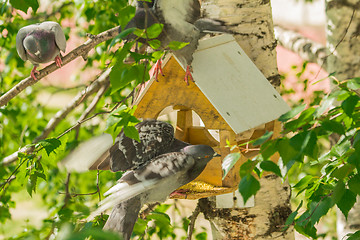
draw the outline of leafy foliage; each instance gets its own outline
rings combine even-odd
[[[74,75],[74,81],[77,86],[71,89],[64,89],[67,93],[75,95],[79,89],[83,91],[82,75],[90,69],[104,70],[111,67],[110,86],[93,110],[97,115],[96,122],[88,121],[79,128],[73,126],[90,104],[89,99],[83,99],[79,107],[61,120],[45,139],[38,137],[43,135],[47,125],[60,109],[40,101],[39,97],[45,88],[51,95],[64,90],[60,87],[47,87],[41,82],[29,88],[0,109],[0,153],[1,159],[14,153],[21,147],[28,147],[28,152],[18,152],[16,162],[8,163],[2,162],[0,168],[0,233],[11,239],[119,239],[117,235],[102,230],[107,215],[99,216],[91,222],[84,222],[107,187],[120,177],[122,173],[94,172],[69,174],[57,166],[58,162],[82,141],[106,131],[115,136],[122,128],[127,136],[140,140],[134,126],[138,121],[133,115],[134,109],[127,106],[134,87],[150,78],[148,74],[151,64],[162,57],[162,51],[140,53],[135,47],[134,41],[123,41],[130,34],[149,38],[148,44],[156,50],[160,44],[155,38],[161,33],[163,26],[157,23],[146,30],[130,29],[123,31],[115,38],[98,45],[88,57],[80,73]],[[239,190],[246,201],[260,189],[259,178],[265,170],[284,178],[289,177],[297,198],[303,197],[297,208],[288,218],[285,228],[293,224],[298,232],[313,238],[318,238],[316,224],[336,206],[346,217],[360,193],[360,170],[359,96],[353,92],[360,87],[360,77],[336,83],[340,89],[325,96],[319,91],[313,101],[308,104],[298,103],[292,110],[278,119],[284,123],[284,136],[273,141],[271,132],[250,143],[260,145],[261,155],[242,164],[240,171],[241,179]],[[29,74],[32,64],[20,60],[14,46],[16,34],[20,27],[47,20],[56,21],[62,24],[67,39],[80,38],[82,42],[86,42],[86,34],[98,34],[116,26],[125,26],[136,10],[124,0],[84,1],[53,1],[48,6],[42,5],[36,0],[11,0],[0,3],[0,94],[5,93]],[[170,206],[162,205],[136,223],[134,234],[148,240],[153,237],[175,239],[174,229],[179,229],[185,234],[190,221],[184,217],[178,222],[173,222],[166,213]],[[36,224],[30,220],[27,224],[14,221],[11,209],[30,201],[31,197],[45,209],[46,215]],[[223,163],[225,175],[239,159],[239,155],[235,153],[228,156]],[[175,50],[184,47],[189,43],[170,42],[169,48]],[[195,233],[195,239],[208,239],[205,231]],[[276,165],[269,158],[276,153],[280,155],[280,162]],[[359,239],[359,232],[349,235],[349,239]],[[326,146],[329,139],[337,140],[330,148]],[[299,74],[303,73],[306,67],[305,62]],[[175,212],[180,212],[175,205]]]
[[[353,78],[341,82],[333,81],[340,88],[325,96],[318,104],[306,108],[305,104],[299,105],[279,118],[284,124],[284,136],[277,139],[269,140],[268,133],[252,143],[261,142],[261,150],[259,155],[243,164],[240,169],[240,175],[242,179],[239,185],[239,190],[245,201],[255,194],[260,188],[258,181],[253,175],[257,174],[260,178],[262,171],[269,171],[281,177],[286,178],[297,169],[304,169],[306,175],[294,183],[292,187],[297,193],[296,197],[303,193],[306,205],[302,213],[298,210],[304,205],[302,200],[298,206],[297,210],[290,215],[287,221],[287,225],[294,224],[297,231],[309,237],[318,238],[315,224],[328,213],[331,208],[335,206],[347,217],[350,210],[356,202],[356,198],[359,194],[360,179],[359,174],[360,166],[359,162],[360,156],[360,146],[359,142],[360,136],[359,128],[360,124],[360,98],[354,91],[360,84],[360,78]],[[279,163],[275,164],[269,158],[276,153],[280,155]],[[336,139],[330,148],[326,148],[323,143],[331,139]],[[308,171],[305,169],[319,169],[319,172]],[[338,102],[334,107],[330,104]]]
[[[135,41],[123,41],[130,34],[140,37],[150,37],[148,44],[157,49],[160,43],[153,39],[161,33],[163,26],[158,23],[145,30],[131,29],[124,30],[116,37],[95,47],[95,52],[88,55],[87,60],[80,72],[73,75],[75,87],[65,89],[61,86],[47,86],[41,81],[10,101],[6,106],[0,108],[0,155],[2,159],[14,153],[16,161],[1,162],[0,173],[0,235],[10,239],[119,239],[119,236],[102,230],[107,215],[99,216],[92,221],[85,224],[85,220],[94,209],[105,189],[114,184],[115,180],[121,177],[121,173],[100,172],[75,173],[70,174],[56,164],[82,141],[106,131],[115,136],[123,129],[126,136],[139,140],[139,136],[134,125],[140,121],[133,116],[135,109],[128,106],[136,86],[148,80],[151,64],[162,57],[164,51],[140,52],[141,42],[136,48]],[[44,4],[40,5],[38,0],[25,1],[11,0],[1,2],[0,23],[0,96],[29,75],[32,65],[19,59],[15,46],[15,39],[17,32],[21,27],[43,21],[55,21],[61,23],[68,42],[85,42],[88,34],[97,34],[120,25],[124,28],[135,12],[135,8],[129,5],[127,0],[84,1],[52,1],[48,7]],[[75,111],[67,113],[66,117],[58,119],[54,129],[46,132],[50,120],[54,122],[54,117],[62,111],[58,106],[53,106],[41,100],[40,94],[46,92],[55,95],[59,92],[64,92],[72,97],[86,87],[82,81],[82,76],[95,70],[102,71],[111,67],[110,85],[92,110],[95,114],[84,120],[81,115],[92,103],[85,97]],[[138,221],[136,231],[147,239],[156,235],[160,238],[175,238],[174,229],[181,228],[186,235],[188,220],[184,217],[179,226],[170,219],[166,212],[170,206],[162,205],[144,219]],[[33,216],[26,225],[13,219],[11,209],[24,202],[33,204],[40,203],[34,208],[44,208],[44,216],[36,223],[37,216]],[[176,49],[183,47],[186,43],[172,42],[169,47]],[[204,239],[204,232],[197,232],[197,239]],[[16,160],[16,151],[24,147],[27,151],[18,151]],[[76,126],[77,119],[82,119],[78,124],[82,127]],[[89,121],[96,116],[96,122]]]

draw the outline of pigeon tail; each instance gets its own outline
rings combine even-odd
[[[110,230],[115,231],[121,233],[124,240],[129,240],[131,236],[135,223],[138,217],[139,212],[142,206],[141,196],[137,196],[125,201],[120,203],[113,208],[111,213],[104,226],[103,230]]]

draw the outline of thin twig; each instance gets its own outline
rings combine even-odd
[[[160,205],[161,204],[157,202],[155,203],[148,204],[146,209],[145,209],[139,214],[140,218],[144,220],[150,213],[156,206]]]
[[[38,137],[34,139],[33,143],[35,143],[48,137],[48,136],[63,119],[74,109],[86,98],[96,92],[102,86],[108,84],[109,80],[108,77],[110,73],[111,69],[110,68],[105,71],[94,81],[85,89],[76,96],[62,109],[57,112],[52,119],[50,119],[47,125],[42,132]],[[30,153],[34,150],[33,147],[26,146],[8,156],[3,159],[2,164],[7,165],[13,163],[17,158],[19,152],[22,153],[26,152]]]
[[[5,181],[1,188],[1,191],[3,191],[3,193],[4,194],[0,195],[0,200],[1,198],[5,193],[5,188],[8,183],[9,185],[11,181],[12,181],[15,177],[16,179],[15,174],[18,170],[26,161],[27,160],[23,160],[15,169]]]
[[[94,98],[90,104],[85,110],[80,117],[78,121],[82,121],[83,120],[93,111],[103,95],[104,95],[109,86],[110,82],[108,81],[102,86],[101,86],[100,90],[99,90]],[[79,126],[76,130],[76,139],[77,139],[79,132],[80,128]]]
[[[62,59],[63,65],[65,65],[78,57],[82,56],[85,60],[91,48],[92,49],[97,45],[103,42],[113,38],[118,35],[119,31],[119,27],[115,27],[110,29],[92,37],[92,38],[87,40],[86,42],[67,54]],[[16,96],[25,89],[30,86],[36,83],[44,77],[58,69],[55,63],[54,63],[41,70],[39,74],[37,75],[37,79],[35,80],[31,77],[27,77],[21,81],[11,89],[0,97],[0,107],[6,105],[10,100]]]
[[[192,235],[195,227],[195,222],[197,218],[200,213],[200,208],[198,203],[195,209],[190,217],[190,222],[188,227],[188,231],[186,240],[190,240],[192,239]]]
[[[71,197],[69,189],[70,179],[71,173],[68,173],[67,176],[65,183],[65,194],[64,203],[62,207],[62,209],[66,207],[67,206],[69,201]]]
[[[73,197],[82,196],[94,195],[98,193],[98,191],[94,191],[96,192],[86,193],[69,193],[69,196]],[[65,194],[65,195],[68,193],[64,192],[58,192],[58,194]]]
[[[356,9],[353,9],[353,12],[350,19],[348,24],[344,31],[344,33],[342,37],[338,42],[334,48],[324,59],[322,64],[321,65],[319,70],[316,75],[314,79],[316,79],[320,73],[320,69],[323,68],[324,64],[325,64],[328,57],[334,54],[338,46],[344,41],[345,37],[347,34],[351,24],[353,21],[354,16],[356,11]],[[325,69],[327,69],[326,67]]]
[[[98,169],[97,172],[96,186],[98,194],[99,202],[101,201],[101,197],[100,186],[99,188],[100,184],[100,172]]]

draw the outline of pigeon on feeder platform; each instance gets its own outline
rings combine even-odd
[[[109,196],[102,202],[100,207],[92,216],[96,215],[107,208],[114,207],[103,229],[116,231],[123,235],[124,239],[130,239],[131,233],[138,216],[140,210],[144,204],[155,202],[162,202],[173,192],[180,187],[194,180],[204,169],[207,164],[213,157],[218,156],[210,146],[204,145],[190,145],[174,138],[174,130],[172,126],[165,122],[154,120],[146,120],[136,125],[139,132],[140,142],[126,137],[122,131],[116,139],[115,144],[104,155],[98,168],[106,167],[109,164],[112,171],[128,170],[109,191],[104,194]]]
[[[114,207],[103,229],[113,230],[122,234],[125,239],[130,239],[131,233],[139,212],[143,205],[148,203],[161,202],[165,201],[172,192],[195,179],[204,169],[207,164],[216,154],[210,146],[204,145],[190,145],[178,151],[167,153],[157,156],[138,168],[127,172],[118,180],[118,183],[105,193],[108,197],[103,200],[100,207],[97,211],[98,213],[110,207]]]
[[[61,67],[62,63],[60,51],[65,52],[66,46],[66,39],[62,29],[58,23],[50,21],[46,21],[41,23],[29,25],[22,28],[18,31],[16,38],[16,45],[17,51],[21,59],[25,61],[28,60],[34,65],[34,67],[31,72],[31,77],[36,80],[35,73],[40,73],[36,69],[40,63],[46,63],[55,60],[56,66]]]
[[[157,38],[161,43],[160,49],[167,49],[169,44],[174,41],[189,43],[184,47],[177,50],[170,50],[182,64],[184,66],[186,66],[185,80],[189,85],[189,78],[194,82],[191,72],[191,64],[193,60],[193,53],[197,48],[199,39],[209,32],[234,33],[226,28],[225,22],[218,20],[205,18],[201,18],[200,8],[200,4],[199,0],[152,0],[151,2],[147,2],[138,0],[135,16],[129,22],[125,29],[134,28],[145,29],[156,23],[164,24],[162,32]],[[161,62],[161,61],[156,64],[155,73],[156,80],[160,70],[161,73]],[[139,39],[140,42],[146,43],[149,39]]]

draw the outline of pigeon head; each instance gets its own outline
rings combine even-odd
[[[214,157],[221,156],[215,152],[210,146],[206,145],[191,145],[189,146],[185,146],[187,147],[183,148],[183,152],[188,155],[190,155],[196,159],[203,159],[209,161]]]

